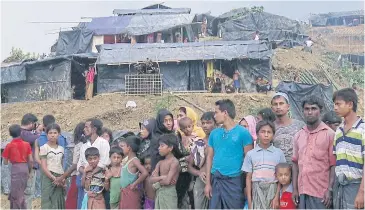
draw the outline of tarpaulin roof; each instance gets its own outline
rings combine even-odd
[[[325,14],[315,14],[311,15],[309,19],[312,25],[317,26],[326,26],[328,21],[328,19],[335,18],[347,17],[356,16],[364,16],[364,10],[359,10],[355,11],[351,11],[337,12],[333,12]]]
[[[203,60],[224,59],[228,60],[237,59],[269,59],[272,55],[272,51],[269,45],[266,41],[225,41],[203,42],[179,43],[162,43],[140,44],[123,44],[101,45],[101,50],[96,64],[106,64],[135,63],[145,61],[149,58],[153,61],[167,62],[195,60]]]
[[[191,24],[194,18],[194,15],[186,14],[167,14],[163,15],[146,15],[124,16],[119,16],[105,17],[93,18],[91,22],[87,24],[87,28],[93,31],[97,35],[127,34],[132,35],[143,35],[165,30],[178,26]]]
[[[92,49],[93,31],[85,29],[76,29],[78,30],[67,31],[63,31],[59,33],[59,37],[57,41],[56,48],[56,55],[66,55],[84,53],[88,53],[92,51]]]
[[[140,10],[126,9],[115,9],[113,10],[113,14],[118,15],[147,15],[166,14],[190,14],[191,10],[190,8],[174,8],[172,9],[144,9]]]
[[[20,64],[16,64],[14,65],[6,66],[2,66],[1,69],[1,84],[5,84],[23,81],[27,80],[26,79],[26,70],[24,65]]]

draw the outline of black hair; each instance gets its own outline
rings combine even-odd
[[[109,157],[113,156],[111,155],[115,153],[119,155],[124,156],[123,151],[120,147],[113,147],[110,149],[109,156]]]
[[[286,103],[289,104],[289,102],[286,97],[285,97],[281,95],[277,95],[273,97],[271,101],[271,103],[272,105],[272,101],[275,99],[277,99],[281,97],[285,100]]]
[[[80,142],[81,142],[85,143],[86,141],[86,137],[85,139],[84,133],[85,123],[83,122],[81,122],[77,124],[74,130],[74,134],[73,132],[74,138],[74,143],[77,144]]]
[[[141,159],[142,166],[143,164],[144,166],[146,159],[151,159],[151,156],[152,155],[148,154],[146,156]]]
[[[213,120],[216,125],[216,122],[214,117],[215,113],[213,112],[206,112],[204,113],[203,114],[201,118],[201,122],[203,120]]]
[[[231,100],[227,99],[222,99],[224,100],[220,100],[216,102],[215,103],[216,106],[219,106],[219,110],[222,111],[220,112],[227,111],[228,114],[231,119],[234,119],[236,116],[235,106],[233,102]]]
[[[342,121],[341,117],[339,117],[334,111],[330,111],[328,112],[323,116],[322,121],[327,124],[342,123]]]
[[[14,138],[20,137],[21,133],[21,127],[19,125],[15,124],[13,126],[12,124],[9,128],[9,135]]]
[[[95,147],[89,147],[91,148],[87,148],[85,151],[85,157],[86,159],[91,156],[95,156],[100,157],[100,155],[99,150]]]
[[[179,127],[182,129],[186,128],[185,124],[190,121],[192,123],[193,122],[189,117],[185,117],[181,119],[180,118],[178,125],[179,123]]]
[[[122,139],[122,142],[124,142],[129,146],[131,147],[133,152],[137,153],[139,149],[141,143],[141,139],[137,136],[129,136],[124,139]]]
[[[48,135],[48,132],[54,129],[57,130],[57,131],[60,135],[61,132],[61,129],[59,125],[55,123],[51,124],[46,127],[46,130],[45,130]]]
[[[273,122],[265,120],[258,122],[256,126],[256,133],[259,134],[260,129],[265,126],[270,126],[273,132],[274,135],[275,133],[275,126]]]
[[[109,135],[110,139],[109,141],[110,143],[113,142],[113,134],[111,130],[105,127],[103,127],[102,130],[102,134],[107,133]]]
[[[321,111],[322,111],[322,110],[324,106],[324,104],[323,99],[322,99],[317,96],[313,95],[308,95],[310,96],[305,97],[302,102],[302,108],[304,108],[305,104],[312,105],[317,105]]]
[[[103,124],[101,120],[92,118],[93,119],[89,119],[85,121],[88,122],[90,122],[92,127],[95,128],[96,128],[96,133],[99,137],[100,136],[104,133],[102,132]]]
[[[187,111],[185,107],[180,107],[179,110],[180,111],[186,114],[187,114]]]
[[[277,170],[281,168],[285,168],[289,169],[289,170],[291,174],[291,169],[292,169],[291,165],[288,163],[280,163],[278,164],[277,164],[275,168],[275,172],[277,172]]]
[[[26,114],[23,117],[21,121],[21,125],[25,126],[31,124],[31,123],[35,123],[39,121],[38,120],[36,116],[30,113]]]
[[[265,109],[261,109],[257,114],[257,115],[261,115],[263,120],[265,120],[273,122],[276,120],[276,116],[272,110],[271,108],[263,108]]]
[[[46,127],[51,124],[57,123],[56,122],[56,120],[54,116],[52,115],[45,115],[43,118],[43,125]]]
[[[336,99],[340,100],[344,100],[346,102],[352,102],[353,104],[353,111],[355,112],[357,111],[358,97],[355,91],[351,88],[346,88],[339,90],[334,93],[333,97],[333,101],[334,103]]]
[[[159,144],[165,144],[169,147],[173,147],[172,154],[178,159],[179,159],[183,156],[179,149],[178,141],[178,137],[174,134],[164,134],[159,137]]]

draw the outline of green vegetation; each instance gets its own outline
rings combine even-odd
[[[33,52],[34,53],[24,53],[22,49],[13,47],[11,51],[10,56],[3,61],[4,63],[19,62],[24,61],[22,60],[33,59],[38,59],[40,55]]]

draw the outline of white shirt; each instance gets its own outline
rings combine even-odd
[[[307,47],[311,47],[313,45],[313,41],[309,40],[305,41],[305,43]]]
[[[41,158],[41,159],[45,158],[47,163],[47,169],[51,172],[52,172],[63,175],[64,171],[62,165],[64,153],[64,149],[63,147],[58,145],[57,148],[53,148],[48,145],[49,144],[44,144],[44,145],[40,147],[40,150],[39,155]]]
[[[77,164],[77,171],[79,171],[79,169],[81,166],[85,167],[88,165],[87,160],[85,156],[85,152],[87,148],[93,147],[97,148],[99,150],[100,158],[98,165],[98,167],[103,168],[103,169],[108,165],[110,164],[109,151],[110,153],[110,146],[108,141],[101,137],[98,137],[94,142],[92,145],[90,141],[88,141],[80,147],[80,155],[79,160]]]
[[[73,157],[72,164],[76,164],[77,166],[80,156],[80,151],[81,147],[83,144],[83,142],[79,142],[79,143],[75,145],[73,152]],[[71,176],[78,175],[79,175],[79,172],[76,170],[72,172]]]

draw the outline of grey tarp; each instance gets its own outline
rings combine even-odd
[[[342,18],[350,17],[352,19],[351,20],[357,17],[362,17],[362,22],[360,19],[360,24],[364,24],[364,10],[359,10],[355,11],[351,11],[337,12],[333,12],[325,14],[314,14],[310,16],[309,20],[312,26],[317,26],[336,25],[346,25],[346,23]]]
[[[222,59],[226,60],[239,59],[261,59],[270,58],[272,55],[272,50],[268,42],[262,40],[258,41],[253,40],[249,41],[226,41],[204,42],[178,43],[167,43],[137,44],[126,44],[102,45],[100,53],[96,64],[110,64],[131,63],[135,63],[148,60],[147,58],[157,62],[172,62],[194,60],[209,60]]]
[[[23,81],[27,80],[26,79],[26,73],[25,66],[21,64],[18,64],[14,65],[1,67],[1,83],[2,85],[5,84]]]
[[[304,121],[303,111],[302,106],[302,102],[305,97],[310,95],[314,95],[319,97],[324,100],[324,104],[325,104],[323,112],[325,113],[329,111],[333,110],[333,101],[332,103],[333,88],[331,85],[327,86],[320,84],[316,84],[316,85],[291,82],[287,82],[281,82],[276,88],[276,91],[281,92],[287,93],[289,98],[290,107],[291,107],[290,111],[293,118]]]
[[[56,55],[67,55],[83,53],[89,53],[93,50],[92,49],[93,31],[85,29],[76,29],[78,30],[66,31],[60,32],[56,47]]]
[[[172,8],[170,9],[141,9],[137,10],[129,9],[114,9],[113,12],[114,15],[119,15],[117,16],[126,15],[147,15],[166,14],[190,14],[191,10],[190,8]]]
[[[93,31],[97,35],[125,34],[132,35],[144,35],[165,30],[179,26],[191,24],[194,18],[194,15],[186,14],[168,14],[164,15],[148,15],[126,16],[119,16],[105,17],[93,18],[91,22],[87,24],[87,28]]]
[[[345,54],[341,55],[341,57],[342,61],[343,59],[348,61],[354,64],[355,64],[359,65],[364,66],[364,54],[360,55],[352,54]]]
[[[116,92],[125,91],[125,75],[130,74],[129,67],[128,65],[98,65],[98,71],[97,88],[97,92],[99,93],[103,93]],[[133,69],[132,65],[131,67],[131,71]]]
[[[272,79],[271,60],[269,59],[263,59],[261,60],[237,60],[237,70],[239,71],[240,75],[241,85],[241,89],[245,91],[246,92],[256,92],[256,80],[259,76],[267,80],[271,85],[272,83]]]

